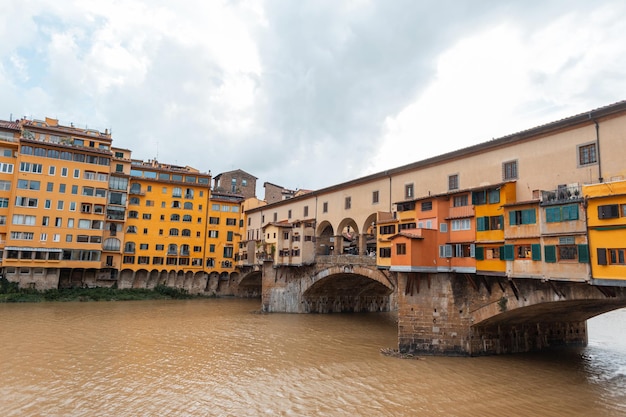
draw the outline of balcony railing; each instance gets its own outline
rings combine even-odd
[[[556,190],[548,191],[541,191],[540,201],[542,206],[556,204],[562,204],[571,201],[579,201],[583,199],[582,192],[582,187],[578,184],[572,184],[568,185],[559,186]]]

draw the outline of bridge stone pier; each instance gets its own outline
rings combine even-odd
[[[511,279],[470,274],[438,273],[398,273],[398,346],[401,353],[437,355],[451,355],[474,356],[535,351],[562,346],[584,346],[587,342],[586,320],[597,315],[626,306],[626,287],[616,287],[596,286],[581,282],[543,281],[535,279]]]
[[[268,312],[308,313],[363,312],[391,311],[396,309],[396,287],[395,276],[377,268],[374,260],[365,256],[349,255],[340,256],[318,256],[315,265],[298,267],[284,266],[275,267],[271,262],[264,262],[262,274],[262,310]]]

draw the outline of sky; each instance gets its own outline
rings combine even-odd
[[[132,150],[132,158],[193,167],[214,175],[239,168],[257,177],[257,195],[263,199],[262,184],[267,181],[290,189],[319,189],[501,137],[626,99],[626,2],[598,0],[466,0],[311,0],[194,0],[2,0],[0,8],[0,120],[57,118],[61,124],[111,131],[114,146]]]

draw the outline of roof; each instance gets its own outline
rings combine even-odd
[[[235,169],[237,170],[233,170],[220,173],[213,177],[214,179],[218,179],[223,175],[237,173],[241,173],[246,175],[255,179],[259,179],[258,178],[240,169]]]
[[[406,237],[412,239],[424,239],[424,235],[423,237],[422,232],[423,229],[416,228],[414,229],[405,229],[396,234],[389,237],[390,240],[393,240],[394,238],[402,236],[402,237]]]
[[[18,123],[16,122],[0,120],[0,127],[3,128],[10,129],[18,131],[20,130],[20,127]]]

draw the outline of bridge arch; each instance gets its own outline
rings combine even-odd
[[[317,246],[316,255],[327,255],[331,254],[334,249],[334,237],[335,233],[332,224],[328,221],[322,221],[318,226],[316,231],[317,241]]]
[[[551,288],[537,289],[520,297],[507,296],[496,299],[472,312],[473,326],[490,326],[506,324],[511,325],[529,323],[554,322],[583,322],[598,315],[617,309],[626,307],[626,297],[622,295],[604,293],[594,286],[584,285],[574,285],[560,288],[557,293]]]
[[[390,299],[396,287],[383,272],[373,267],[357,265],[334,265],[319,270],[307,279],[302,280],[301,287],[302,301],[305,312],[316,312],[320,313],[337,312],[390,311]]]
[[[262,270],[256,270],[246,274],[241,274],[237,277],[236,284],[236,295],[241,297],[252,298],[260,297],[262,290]]]

